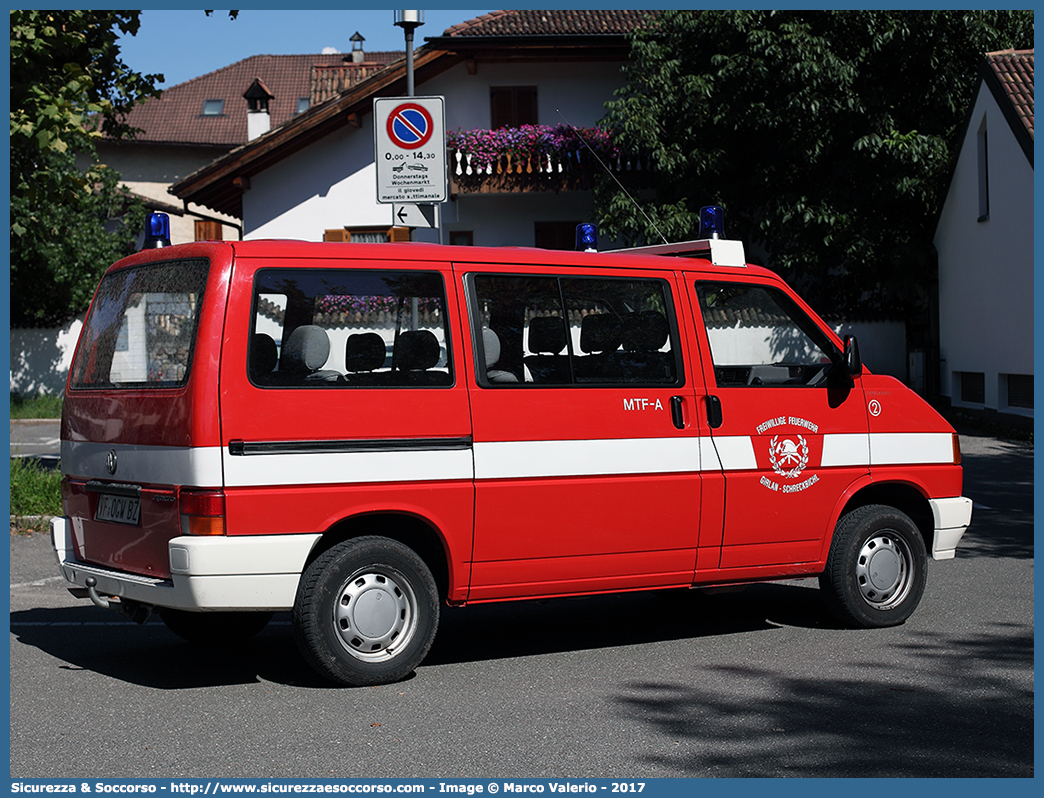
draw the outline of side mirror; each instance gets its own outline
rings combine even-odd
[[[844,361],[847,373],[852,377],[859,376],[862,372],[862,365],[858,346],[858,342],[855,336],[847,334],[844,338]]]

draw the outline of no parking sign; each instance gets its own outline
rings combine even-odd
[[[447,197],[444,97],[374,98],[375,155],[377,179],[377,202],[382,203],[425,203],[444,202]]]

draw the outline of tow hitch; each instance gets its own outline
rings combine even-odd
[[[82,598],[84,593],[95,605],[103,609],[111,610],[123,615],[138,624],[144,624],[154,610],[153,606],[128,599],[121,599],[117,601],[113,601],[100,595],[97,591],[97,581],[92,575],[85,579],[86,590],[70,588],[70,592]]]

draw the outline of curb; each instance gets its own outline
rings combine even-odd
[[[50,535],[50,520],[54,517],[47,515],[26,515],[22,516],[10,515],[10,526],[11,534],[41,533]]]

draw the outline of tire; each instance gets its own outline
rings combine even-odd
[[[839,520],[829,552],[825,571],[820,577],[820,586],[830,611],[846,625],[858,628],[881,628],[903,624],[918,606],[925,588],[927,572],[927,553],[921,533],[911,519],[899,510],[883,505],[868,505],[849,512]]]
[[[272,612],[191,612],[163,607],[159,612],[161,618],[170,631],[190,642],[207,646],[231,645],[244,642],[262,631],[272,618]]]
[[[396,541],[381,537],[362,537],[344,541],[320,555],[303,573],[292,613],[293,634],[302,653],[312,667],[329,680],[344,686],[365,686],[392,683],[405,678],[423,661],[434,639],[439,621],[439,597],[435,581],[427,565],[412,549]]]

